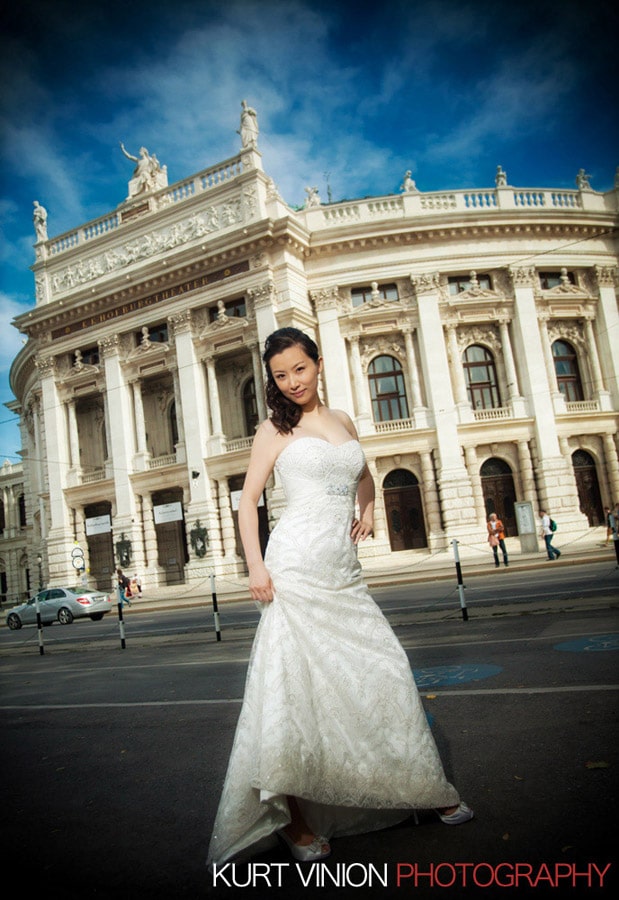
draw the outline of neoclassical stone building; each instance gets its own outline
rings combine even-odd
[[[27,550],[28,546],[29,531],[26,514],[26,500],[23,471],[21,463],[15,464],[5,461],[0,468],[0,604],[13,603],[26,597],[32,588],[38,585],[36,578],[37,553],[30,557],[30,564]]]
[[[241,131],[243,146],[237,156],[171,186],[157,159],[142,151],[126,200],[108,215],[49,240],[39,209],[35,265],[36,305],[14,323],[29,339],[12,366],[11,379],[22,427],[30,560],[43,555],[46,581],[57,584],[72,579],[71,554],[75,540],[84,548],[92,581],[106,589],[119,562],[150,586],[201,581],[212,571],[232,577],[245,572],[236,526],[236,508],[256,424],[266,415],[260,350],[273,329],[293,324],[317,338],[324,357],[323,398],[353,416],[378,488],[376,535],[360,552],[394,564],[445,548],[456,537],[465,548],[484,545],[486,514],[496,509],[513,537],[517,532],[516,504],[529,501],[535,514],[544,506],[560,521],[563,541],[601,523],[603,505],[619,499],[619,469],[616,438],[619,413],[617,267],[618,190],[597,194],[581,176],[575,191],[511,187],[500,168],[494,188],[423,193],[408,178],[399,194],[325,205],[312,190],[302,211],[287,206],[263,168],[255,134]],[[264,541],[278,512],[282,494],[275,479],[267,488],[261,513]]]

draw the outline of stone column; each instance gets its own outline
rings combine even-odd
[[[351,356],[351,364],[353,375],[353,384],[355,396],[357,412],[355,419],[358,429],[360,433],[369,433],[372,429],[372,417],[369,409],[367,396],[366,385],[360,354],[359,335],[352,335],[347,337]]]
[[[173,386],[175,401],[176,420],[177,424],[178,438],[175,448],[177,462],[187,462],[183,407],[178,370],[176,367],[173,372]],[[202,382],[202,372],[200,364],[196,359],[196,365],[198,366],[200,378]]]
[[[45,443],[49,504],[50,527],[47,537],[48,570],[49,580],[58,583],[69,583],[73,573],[71,562],[72,536],[70,525],[69,511],[65,499],[66,478],[69,466],[69,451],[66,438],[66,424],[64,406],[60,398],[55,379],[55,358],[38,356],[35,361],[41,384],[43,429],[45,434]]]
[[[340,300],[338,286],[333,286],[310,293],[316,309],[321,352],[324,360],[323,376],[325,384],[328,405],[345,411],[354,418],[353,394],[350,383],[346,343],[341,333],[339,321],[342,301]],[[361,415],[361,407],[357,406],[357,412]],[[364,427],[358,430],[368,430]],[[364,420],[363,427],[367,424]]]
[[[514,418],[520,418],[526,416],[526,410],[523,398],[520,393],[516,368],[509,331],[509,319],[502,317],[499,320],[499,329],[507,382],[508,396],[511,406]]]
[[[189,542],[191,529],[198,520],[207,530],[207,557],[196,557],[189,543],[190,561],[186,569],[187,580],[204,577],[205,567],[212,564],[219,551],[219,530],[217,500],[211,489],[206,453],[207,443],[212,452],[222,452],[223,439],[218,389],[216,379],[214,358],[207,359],[207,371],[209,375],[209,397],[214,429],[218,432],[216,445],[209,441],[207,414],[206,387],[204,381],[204,370],[197,358],[193,337],[192,314],[189,310],[169,318],[175,341],[180,404],[176,411],[181,414],[187,469],[188,498],[185,507],[185,517],[187,525],[187,538]]]
[[[439,496],[437,491],[434,468],[431,453],[426,451],[420,453],[423,494],[429,546],[431,550],[437,549],[440,545],[444,544],[441,521]]]
[[[486,537],[484,529],[486,520],[486,511],[483,493],[479,462],[476,447],[465,447],[465,460],[472,486],[478,527],[481,535],[480,540]]]
[[[252,343],[251,348],[252,364],[256,398],[259,422],[264,421],[268,415],[265,397],[265,386],[263,376],[263,370],[261,357],[259,347],[257,343]]]
[[[515,354],[522,362],[521,370],[522,386],[529,414],[532,418],[536,449],[536,473],[540,496],[539,501],[542,506],[557,511],[567,506],[571,508],[569,514],[574,516],[574,524],[577,518],[586,520],[566,497],[564,485],[573,483],[573,473],[560,451],[553,395],[558,393],[545,317],[540,318],[536,306],[534,289],[538,281],[534,268],[512,267],[510,271],[515,295],[515,312],[512,324]]]
[[[420,357],[427,394],[435,425],[437,442],[438,484],[446,527],[450,537],[471,533],[475,526],[475,515],[472,486],[462,459],[458,429],[458,412],[455,405],[450,380],[446,375],[449,371],[449,366],[440,311],[439,280],[437,272],[423,275],[412,275],[411,279],[416,296],[419,317]]]
[[[375,459],[367,459],[368,468],[374,481],[376,493],[374,523],[374,537],[375,541],[389,541],[386,521],[384,501],[384,495],[380,486],[380,477]]]
[[[597,337],[606,385],[610,388],[610,395],[607,402],[609,409],[619,409],[619,354],[616,349],[617,339],[619,332],[619,311],[617,303],[617,269],[612,267],[595,266],[595,273],[599,296],[596,313]]]
[[[230,499],[230,493],[227,479],[222,479],[218,481],[219,507],[222,539],[224,556],[228,559],[237,559],[236,546],[236,537]]]
[[[428,427],[427,412],[423,404],[417,361],[414,344],[414,328],[411,326],[403,326],[402,331],[404,336],[406,353],[409,375],[410,386],[413,403],[413,415],[416,428],[423,428]]]
[[[206,356],[206,364],[208,388],[210,412],[211,412],[212,434],[208,442],[209,446],[210,455],[216,455],[224,451],[225,441],[225,437],[223,433],[219,393],[216,375],[215,359],[212,355]]]
[[[79,440],[76,413],[76,409],[75,400],[71,400],[66,403],[67,413],[68,427],[70,451],[71,465],[74,470],[79,471],[81,467],[80,463],[79,446]]]
[[[140,380],[137,379],[131,382],[135,422],[135,428],[137,451],[136,467],[143,470],[147,468],[147,462],[150,457],[147,449],[146,442],[145,422],[143,404],[143,400]]]
[[[141,504],[144,553],[144,572],[140,573],[147,577],[151,585],[157,583],[158,579],[159,566],[158,561],[158,549],[156,531],[154,521],[154,514],[151,494],[143,494]],[[143,582],[143,588],[146,579],[144,577]]]
[[[525,440],[517,441],[520,475],[523,494],[523,499],[530,502],[533,507],[534,515],[537,516],[540,503],[537,494],[530,450],[528,442]]]
[[[588,357],[594,388],[601,411],[602,410],[610,411],[611,407],[610,400],[610,394],[605,388],[598,350],[593,325],[594,314],[592,312],[585,314],[584,321],[584,326],[587,345]]]
[[[609,505],[612,505],[618,502],[619,494],[619,464],[614,435],[606,433],[602,435],[606,467],[610,492]]]
[[[539,329],[541,333],[542,349],[546,372],[548,382],[552,392],[555,396],[555,399],[562,400],[562,396],[558,386],[554,361],[548,329],[548,314],[544,312],[539,314]],[[561,411],[565,411],[564,406]]]
[[[108,409],[109,442],[108,449],[114,476],[114,483],[116,514],[113,521],[113,541],[117,541],[122,533],[131,541],[132,546],[141,542],[140,525],[137,521],[135,497],[129,475],[133,472],[132,458],[133,454],[133,437],[126,423],[133,421],[131,391],[122,368],[119,352],[119,335],[114,335],[99,342],[100,353],[103,359],[106,383],[107,398],[113,397],[113,409]]]
[[[465,380],[460,351],[457,339],[456,328],[453,323],[448,323],[446,326],[448,341],[450,367],[453,374],[455,386],[455,398],[458,405],[463,408],[471,406],[468,395]]]

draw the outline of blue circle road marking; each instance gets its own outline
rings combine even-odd
[[[616,651],[619,647],[619,634],[612,634],[608,635],[599,635],[589,636],[555,645],[554,650],[573,652],[591,652]]]
[[[459,684],[481,680],[498,674],[503,671],[501,667],[493,665],[449,665],[429,668],[415,669],[413,673],[418,688],[425,688]]]

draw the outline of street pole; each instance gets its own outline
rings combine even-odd
[[[468,611],[466,605],[463,582],[462,577],[462,573],[457,544],[458,546],[458,541],[453,538],[452,543],[454,554],[457,576],[459,597],[460,599],[460,604],[462,611],[462,617],[464,621],[468,621]]]

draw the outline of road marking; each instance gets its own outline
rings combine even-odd
[[[213,699],[121,702],[113,702],[74,704],[45,704],[1,705],[0,711],[45,711],[130,708],[152,708],[186,706],[206,706],[240,704],[243,698]],[[619,685],[585,685],[542,687],[529,687],[486,689],[432,690],[433,697],[437,699],[443,696],[468,696],[513,695],[571,693],[586,692],[590,693],[619,691]],[[424,691],[419,692],[423,697]]]

